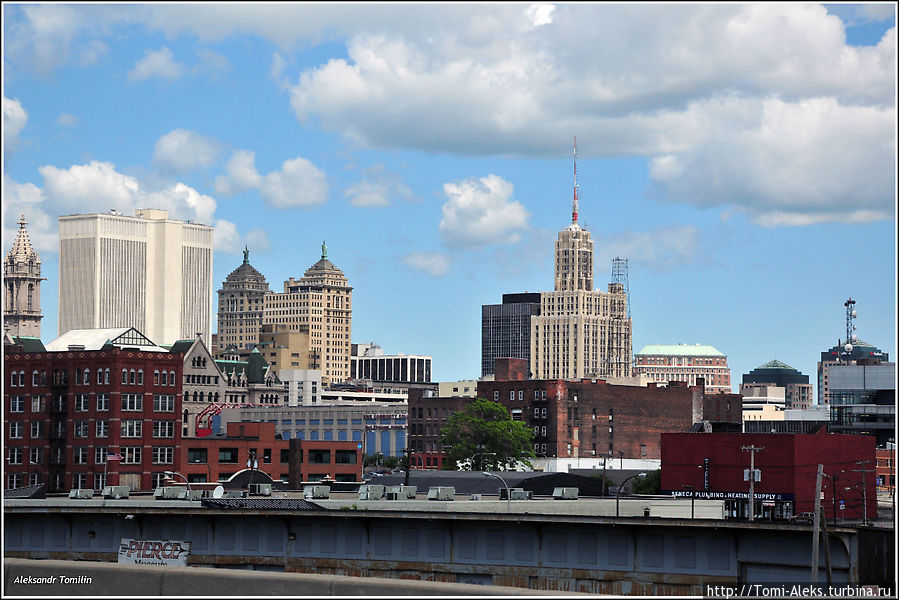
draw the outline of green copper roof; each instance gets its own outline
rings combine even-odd
[[[40,338],[27,336],[19,336],[13,338],[16,343],[22,346],[25,352],[44,352],[46,351],[45,347]]]
[[[648,345],[635,355],[654,356],[681,356],[685,357],[698,356],[703,356],[726,357],[726,355],[709,345],[693,344],[678,344],[674,345]]]
[[[755,369],[778,369],[791,370],[795,371],[795,368],[779,361],[775,359],[764,364]]]

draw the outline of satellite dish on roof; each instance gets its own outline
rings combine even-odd
[[[219,485],[213,490],[212,494],[213,498],[222,498],[224,494],[224,490],[223,486]]]
[[[844,347],[845,351],[847,352],[851,352],[853,348],[852,344],[850,343],[846,343]]]
[[[851,316],[852,318],[856,318],[857,316],[857,312],[856,310],[852,310],[851,312]]]

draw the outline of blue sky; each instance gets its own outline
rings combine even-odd
[[[22,212],[43,262],[43,340],[57,337],[57,218],[63,214],[156,207],[215,227],[214,290],[241,261],[244,245],[274,291],[318,260],[322,240],[354,288],[353,343],[376,342],[388,353],[432,354],[436,380],[453,380],[480,376],[480,305],[500,302],[502,293],[552,290],[554,238],[570,221],[573,137],[577,135],[580,218],[595,240],[595,285],[605,290],[614,257],[628,258],[635,351],[654,343],[709,343],[728,355],[735,388],[742,374],[776,357],[813,377],[819,354],[845,335],[843,301],[857,299],[859,335],[896,356],[896,5],[736,4],[655,5],[557,4],[253,4],[47,5],[3,4],[3,249],[9,249]]]

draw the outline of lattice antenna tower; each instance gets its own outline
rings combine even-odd
[[[612,283],[621,284],[626,296],[626,310],[627,318],[631,320],[631,305],[629,289],[628,259],[616,257],[612,261]]]

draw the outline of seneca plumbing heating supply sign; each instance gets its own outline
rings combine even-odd
[[[190,542],[180,541],[140,540],[134,540],[122,538],[118,555],[118,563],[156,565],[187,566],[187,559],[190,549]]]

